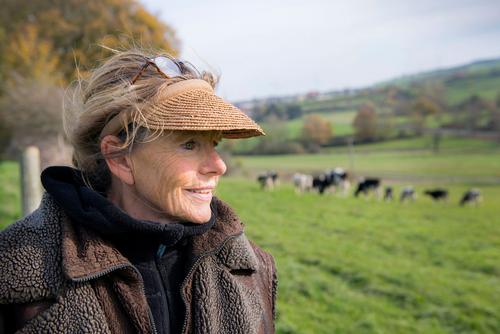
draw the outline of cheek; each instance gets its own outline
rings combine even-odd
[[[184,198],[183,189],[187,188],[195,184],[195,179],[196,175],[195,171],[189,169],[185,166],[178,164],[158,173],[159,177],[157,182],[156,191],[156,195],[160,197],[158,198],[167,205],[168,209],[175,211],[182,202],[178,203]]]
[[[178,182],[177,178],[175,176],[174,164],[172,160],[167,158],[160,159],[158,156],[162,156],[156,152],[141,152],[142,154],[138,156],[135,164],[136,183],[136,187],[147,199],[160,206],[165,199],[165,196],[174,190]],[[158,158],[151,159],[156,156]]]

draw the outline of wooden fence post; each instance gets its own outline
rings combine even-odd
[[[38,148],[34,146],[29,146],[22,152],[21,167],[21,183],[23,216],[27,215],[34,211],[39,206],[42,195],[42,188],[40,180],[40,152]]]

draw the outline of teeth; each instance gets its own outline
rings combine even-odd
[[[208,194],[211,192],[209,191],[204,191],[190,190],[191,192],[203,194]]]

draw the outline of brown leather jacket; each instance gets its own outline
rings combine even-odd
[[[0,333],[11,331],[15,322],[24,324],[18,333],[155,333],[155,326],[147,303],[139,273],[118,251],[91,231],[73,224],[49,195],[45,194],[39,209],[0,233]],[[274,310],[276,294],[276,272],[273,258],[249,241],[244,234],[241,222],[228,205],[217,199],[217,221],[211,230],[190,240],[189,271],[182,284],[181,294],[186,308],[186,316],[182,333],[274,333]]]

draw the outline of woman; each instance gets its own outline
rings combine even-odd
[[[200,73],[190,65],[168,56],[151,56],[138,51],[118,53],[93,72],[88,81],[79,83],[72,95],[72,104],[65,103],[65,130],[74,147],[74,162],[77,169],[66,167],[49,167],[40,176],[46,191],[39,209],[2,232],[0,239],[0,300],[3,326],[6,332],[41,333],[274,333],[274,308],[276,288],[275,266],[272,257],[247,240],[238,217],[228,205],[213,196],[220,176],[227,170],[215,147],[222,138],[245,138],[264,134],[260,127],[239,110],[214,94],[215,79],[208,72]]]

